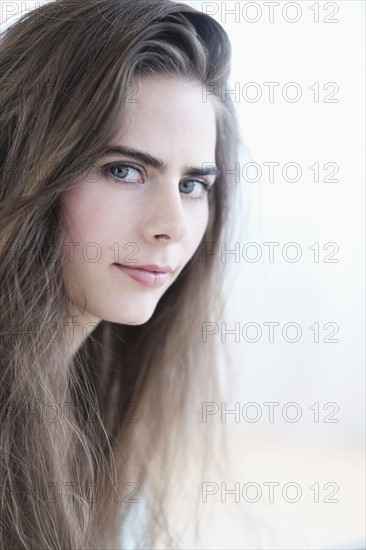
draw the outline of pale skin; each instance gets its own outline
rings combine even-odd
[[[143,324],[150,319],[160,299],[195,253],[206,230],[209,215],[208,193],[204,184],[214,185],[215,173],[207,173],[207,166],[215,165],[216,121],[214,100],[202,101],[202,85],[175,77],[151,76],[139,80],[137,103],[131,104],[131,116],[122,122],[120,129],[109,146],[124,147],[142,152],[162,161],[165,167],[149,165],[145,158],[137,158],[125,153],[108,153],[98,159],[93,178],[87,177],[64,195],[63,200],[66,216],[68,242],[81,244],[69,247],[65,265],[70,291],[80,311],[72,310],[72,321],[79,324],[75,329],[70,351],[72,357],[87,336],[103,320],[124,324]],[[132,279],[116,267],[115,263],[128,264],[135,267],[151,264],[167,265],[173,268],[160,288],[149,288]],[[198,176],[193,168],[206,171]]]

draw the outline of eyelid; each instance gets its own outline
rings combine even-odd
[[[137,171],[141,174],[146,178],[147,176],[145,169],[141,166],[137,165],[132,162],[126,160],[119,160],[121,161],[117,161],[109,163],[105,165],[103,165],[103,170],[107,170],[109,168],[116,166],[122,166],[131,168]]]
[[[194,181],[207,185],[208,188],[210,188],[215,184],[216,180],[212,181],[209,180],[209,176],[205,177],[206,176],[196,176],[190,177],[189,175],[185,178],[183,178],[183,180],[190,181]]]
[[[182,195],[188,200],[203,200],[209,193],[212,186],[205,178],[200,179],[196,177],[197,178],[191,178],[180,180],[180,182],[178,183],[191,182],[199,183],[201,187],[201,192],[200,196],[196,197],[194,195],[193,197],[191,193],[184,193],[183,191]]]

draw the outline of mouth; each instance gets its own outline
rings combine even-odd
[[[148,265],[136,267],[132,267],[131,265],[119,264],[115,263],[114,265],[118,268],[120,272],[143,286],[150,288],[158,288],[164,285],[169,278],[169,274],[174,270],[169,266]]]

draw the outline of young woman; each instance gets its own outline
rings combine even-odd
[[[202,402],[212,400],[215,384],[215,359],[211,342],[202,342],[202,324],[216,319],[222,306],[223,272],[216,244],[229,237],[228,224],[236,185],[234,171],[238,150],[238,131],[231,97],[222,93],[230,72],[230,42],[218,22],[189,6],[167,0],[56,0],[25,14],[2,34],[0,53],[0,162],[0,277],[1,549],[44,549],[121,548],[120,536],[134,507],[145,504],[139,529],[140,543],[178,545],[168,520],[169,504],[182,498],[179,476],[189,481],[188,464],[210,452],[210,441],[197,438]]]

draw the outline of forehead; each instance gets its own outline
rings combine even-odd
[[[203,94],[202,85],[198,83],[171,76],[150,76],[143,77],[136,81],[136,92],[134,96],[135,102],[131,102],[127,107],[127,116],[121,117],[114,139],[115,143],[146,150],[151,154],[164,159],[168,165],[174,160],[188,156],[192,162],[213,161],[216,143],[216,110],[214,101]]]

